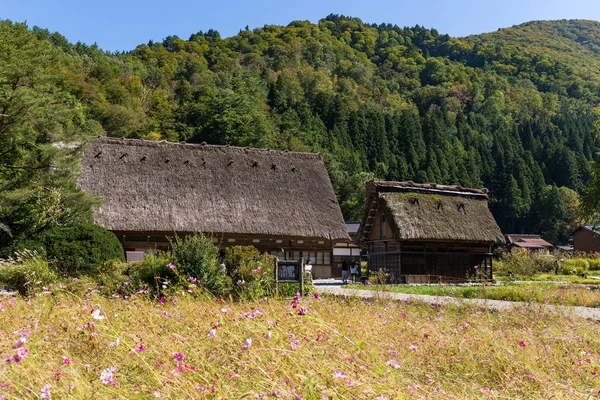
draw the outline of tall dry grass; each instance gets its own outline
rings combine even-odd
[[[600,337],[597,323],[527,308],[503,312],[488,312],[470,308],[440,307],[427,304],[328,298],[301,298],[295,306],[288,299],[231,304],[179,294],[168,297],[159,302],[140,295],[131,298],[105,297],[91,291],[81,297],[66,293],[41,294],[31,298],[6,298],[0,301],[0,348],[6,363],[0,366],[0,395],[7,399],[39,398],[47,395],[57,399],[145,399],[150,398],[197,399],[279,398],[286,399],[400,399],[408,398],[455,399],[504,398],[586,398],[599,392],[600,384],[596,376],[600,361]],[[14,358],[19,352],[26,357]]]

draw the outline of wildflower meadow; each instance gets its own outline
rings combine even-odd
[[[6,296],[0,300],[0,350],[3,363],[0,367],[0,399],[146,399],[150,398],[205,399],[269,398],[294,399],[407,399],[415,398],[450,399],[510,398],[591,398],[599,395],[600,340],[598,323],[545,311],[535,306],[492,312],[467,307],[441,306],[417,302],[366,301],[315,295],[283,299],[263,298],[256,301],[233,302],[184,291],[167,293],[159,300],[145,293],[107,297],[91,286],[82,292],[68,291],[59,287],[51,287],[30,297]]]

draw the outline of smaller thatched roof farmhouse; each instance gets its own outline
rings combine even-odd
[[[127,139],[98,138],[85,150],[79,183],[82,189],[107,200],[95,214],[96,223],[116,233],[122,240],[126,250],[140,251],[144,248],[167,245],[165,237],[196,232],[210,233],[222,238],[225,245],[251,244],[261,249],[292,258],[303,256],[313,259],[313,263],[325,267],[330,265],[332,245],[336,242],[349,240],[345,224],[322,158],[319,154],[280,151],[224,146],[186,144]]]
[[[447,186],[432,184],[417,184],[410,182],[382,182],[370,181],[366,183],[367,193],[367,207],[358,234],[358,242],[369,249],[369,269],[375,271],[383,268],[391,274],[394,281],[405,282],[440,280],[463,280],[484,269],[491,277],[491,245],[495,243],[504,243],[504,238],[487,205],[488,200],[487,189],[468,189],[457,186]]]

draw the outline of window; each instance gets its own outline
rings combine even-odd
[[[323,264],[326,265],[330,265],[331,263],[330,256],[331,258],[331,253],[329,252],[324,252]]]

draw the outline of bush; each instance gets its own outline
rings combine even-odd
[[[103,293],[110,295],[117,293],[127,294],[137,289],[131,284],[132,280],[129,274],[131,265],[122,261],[116,260],[110,260],[99,266],[98,265],[97,271],[94,275],[93,278],[100,287]]]
[[[224,261],[227,271],[233,282],[233,295],[237,298],[250,300],[273,294],[274,286],[274,257],[267,254],[261,254],[254,246],[235,246],[227,249],[225,253]]]
[[[583,275],[588,270],[589,266],[587,259],[577,258],[572,259],[568,259],[561,261],[560,266],[559,273],[563,275]]]
[[[558,266],[556,258],[551,256],[539,254],[531,253],[527,249],[513,248],[511,252],[503,254],[501,258],[495,264],[495,273],[500,275],[531,276],[546,272],[555,272]]]
[[[173,261],[177,268],[177,273],[185,279],[194,278],[214,296],[222,296],[231,286],[231,280],[227,275],[226,271],[220,266],[218,257],[220,249],[213,242],[213,238],[202,234],[186,236],[184,239],[177,237],[172,241],[173,253]]]
[[[13,257],[6,260],[0,260],[0,282],[10,288],[18,291],[22,294],[26,294],[30,289],[50,284],[56,280],[57,275],[48,264],[36,251],[25,250],[16,253]]]
[[[588,260],[587,258],[588,266],[588,270],[593,271],[600,271],[600,258],[589,258]]]
[[[67,227],[60,226],[48,229],[28,240],[22,240],[15,244],[16,248],[27,249],[34,249],[44,256],[60,275],[74,276],[84,274],[94,273],[99,265],[113,259],[125,261],[123,248],[115,235],[99,226],[91,224],[81,224]]]
[[[151,253],[147,254],[140,260],[129,264],[127,274],[131,279],[132,283],[136,289],[140,288],[147,289],[157,295],[161,295],[165,290],[173,287],[182,281],[181,275],[178,271],[170,268],[174,261],[172,254],[168,252],[155,254]]]

